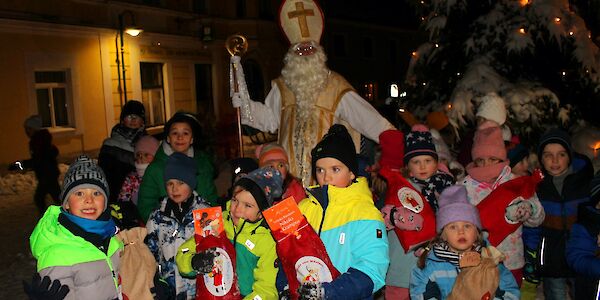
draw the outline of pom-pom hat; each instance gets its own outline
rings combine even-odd
[[[439,207],[436,216],[436,230],[439,234],[447,224],[458,221],[468,222],[474,224],[477,228],[482,229],[478,209],[467,200],[467,192],[465,186],[459,185],[454,185],[448,187],[442,191],[438,200]]]
[[[237,181],[235,182],[234,186],[239,186],[250,192],[256,201],[260,211],[262,211],[272,206],[274,202],[280,198],[283,193],[283,180],[280,172],[272,167],[261,167],[245,175]]]
[[[477,117],[481,117],[487,120],[494,121],[498,126],[502,126],[506,121],[507,114],[506,109],[506,105],[504,99],[492,92],[487,94],[481,98],[481,103],[478,108],[476,115]]]
[[[404,157],[404,165],[407,165],[411,158],[422,155],[428,155],[432,157],[437,160],[438,156],[433,141],[432,136],[427,127],[421,124],[413,125],[411,132],[405,136]]]

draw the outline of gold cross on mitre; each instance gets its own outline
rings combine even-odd
[[[281,3],[279,18],[281,27],[291,44],[295,44],[299,42],[312,40],[313,41],[319,42],[323,31],[323,14],[320,8],[315,1],[303,0],[286,0]]]

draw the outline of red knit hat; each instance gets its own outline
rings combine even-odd
[[[507,154],[502,135],[502,131],[498,125],[491,121],[486,121],[478,127],[474,137],[472,149],[472,157],[474,161],[477,158],[494,157],[498,158],[504,161],[507,160]]]
[[[283,161],[287,164],[289,162],[287,153],[283,147],[276,143],[270,143],[268,144],[264,144],[256,148],[255,153],[259,163],[259,167],[265,166],[266,163],[270,161]]]
[[[381,157],[379,163],[381,167],[388,167],[392,169],[399,169],[403,167],[404,147],[404,134],[400,131],[395,129],[391,129],[383,132],[379,135],[379,140],[381,148]]]

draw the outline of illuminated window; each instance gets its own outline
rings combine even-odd
[[[163,75],[163,63],[154,63],[140,62],[140,70],[142,90],[142,102],[146,110],[146,127],[149,127],[161,125],[165,123],[165,101]]]
[[[50,70],[48,71],[35,71],[35,84],[36,98],[38,114],[41,116],[44,127],[72,127],[72,118],[73,114],[72,107],[72,102],[70,76],[69,70]]]

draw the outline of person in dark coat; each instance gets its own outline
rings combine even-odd
[[[46,195],[50,194],[55,204],[60,204],[59,196],[60,192],[60,186],[58,182],[58,177],[60,173],[57,163],[57,159],[59,152],[58,148],[52,143],[52,136],[48,130],[43,127],[42,120],[39,115],[33,115],[26,119],[24,123],[25,132],[29,138],[29,147],[31,159],[23,161],[23,168],[33,168],[38,182],[34,196],[34,202],[41,216],[45,211],[47,207],[45,201]]]
[[[135,171],[134,145],[141,136],[145,135],[145,109],[143,104],[136,100],[130,100],[123,106],[120,116],[120,122],[112,128],[110,137],[105,139],[99,153],[98,164],[103,170],[107,177],[110,193],[109,203],[113,203],[116,201],[125,178],[130,172]]]
[[[577,222],[572,226],[566,252],[568,265],[576,272],[575,281],[575,299],[597,299],[600,276],[600,249],[598,236],[600,235],[600,172],[595,175],[591,182],[590,197],[590,202],[581,204],[578,208],[578,215]]]

